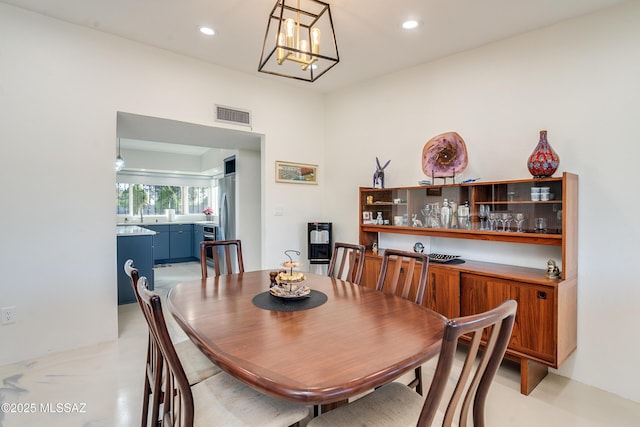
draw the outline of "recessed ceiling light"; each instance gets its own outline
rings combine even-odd
[[[405,29],[414,29],[418,27],[420,25],[419,21],[415,20],[407,20],[402,23],[402,27]]]
[[[203,34],[210,36],[215,35],[215,31],[211,28],[209,27],[203,26],[199,28],[199,31]]]

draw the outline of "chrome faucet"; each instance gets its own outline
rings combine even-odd
[[[143,207],[141,206],[139,211],[140,215],[140,223],[143,223],[144,218],[143,217]]]

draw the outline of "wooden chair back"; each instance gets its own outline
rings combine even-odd
[[[376,289],[412,300],[418,305],[422,305],[428,276],[428,271],[429,259],[427,255],[422,253],[410,252],[393,249],[386,249],[384,252]],[[419,275],[416,279],[416,277],[419,271]]]
[[[137,294],[137,290],[136,288],[139,277],[139,273],[138,269],[134,267],[133,259],[127,259],[125,262],[123,267],[125,272],[130,279],[133,289],[135,295],[138,302],[139,302],[139,298]]]
[[[362,245],[358,245],[336,242],[334,245],[333,255],[329,265],[327,275],[334,278],[351,282],[355,284],[359,284],[361,280],[363,272],[365,257],[365,247]]]
[[[383,254],[383,258],[376,288],[377,290],[393,294],[414,301],[417,305],[422,305],[427,282],[429,260],[428,256],[422,253],[410,252],[393,249],[386,249]],[[422,395],[423,391],[422,370],[421,366],[414,369],[415,378],[409,382],[408,386],[415,389],[418,394]],[[419,276],[416,278],[419,270]]]
[[[153,338],[151,330],[149,328],[147,354],[145,369],[145,377],[143,394],[142,415],[141,426],[156,425],[159,415],[159,410],[163,397],[161,379],[161,374],[163,366],[159,348]],[[124,263],[124,270],[130,279],[136,299],[146,319],[144,306],[139,294],[137,285],[139,281],[139,271],[133,266],[133,260],[129,259]],[[151,415],[149,415],[149,408],[151,408]],[[147,279],[145,277],[145,284]]]
[[[222,274],[243,273],[244,269],[241,242],[240,240],[222,240],[218,241],[204,241],[200,243],[200,257],[202,277],[204,279],[208,278],[207,259],[213,259],[214,267],[215,276],[219,276]]]
[[[144,314],[147,322],[160,359],[160,366],[165,366],[162,404],[160,410],[160,425],[167,426],[193,427],[194,422],[194,403],[190,385],[184,370],[169,334],[161,305],[161,296],[147,288],[147,278],[143,276],[138,279],[137,289],[140,296]]]
[[[485,427],[485,404],[489,388],[502,361],[511,336],[516,315],[517,303],[513,300],[507,300],[498,307],[483,313],[449,320],[445,327],[440,354],[433,379],[418,421],[418,426],[431,426],[445,394],[449,395],[442,425],[448,427],[454,425],[464,426]],[[451,393],[445,393],[450,378],[458,344],[461,340],[469,341],[469,347],[462,368]],[[479,355],[483,332],[486,338],[486,344],[483,352]]]

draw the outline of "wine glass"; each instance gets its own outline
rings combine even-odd
[[[498,220],[498,213],[496,212],[489,212],[488,216],[489,228],[490,231],[495,231],[496,229],[496,224]]]
[[[500,212],[498,215],[498,223],[500,223],[500,226],[496,227],[497,231],[505,231],[505,230],[507,223],[507,213],[505,212]]]
[[[524,213],[516,213],[515,216],[515,221],[517,225],[517,232],[523,232],[522,225],[525,220],[525,216]]]
[[[485,230],[485,221],[487,217],[487,208],[484,204],[480,204],[482,205],[479,205],[479,211],[478,215],[480,219],[480,230]]]
[[[510,227],[510,222],[512,221],[513,217],[512,213],[510,212],[503,212],[501,216],[502,231],[504,232],[509,231]]]

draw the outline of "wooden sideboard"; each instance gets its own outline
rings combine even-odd
[[[430,263],[427,286],[423,305],[450,318],[477,313],[496,307],[507,298],[518,301],[517,317],[506,357],[520,363],[521,393],[528,395],[546,375],[549,367],[558,368],[577,347],[577,224],[578,176],[565,172],[561,178],[550,178],[453,185],[410,187],[391,189],[360,188],[360,243],[368,247],[362,284],[369,287],[375,287],[382,258],[380,253],[371,252],[373,242],[378,243],[379,232],[480,240],[562,247],[561,274],[556,278],[547,277],[546,270],[465,259],[465,263]],[[446,197],[461,204],[468,201],[469,216],[452,227],[425,227],[427,218],[420,224],[409,224],[411,218],[420,217],[425,205],[436,203]],[[490,206],[490,211],[507,212],[523,212],[527,219],[518,232],[514,223],[499,229],[487,230],[488,224],[478,216],[481,205]],[[552,199],[543,201],[531,200],[530,187],[550,187],[553,194]],[[378,212],[382,212],[383,220],[389,218],[389,224],[372,224]],[[535,218],[545,218],[546,228],[541,230],[536,227]],[[393,225],[394,217],[409,217],[409,222]]]

